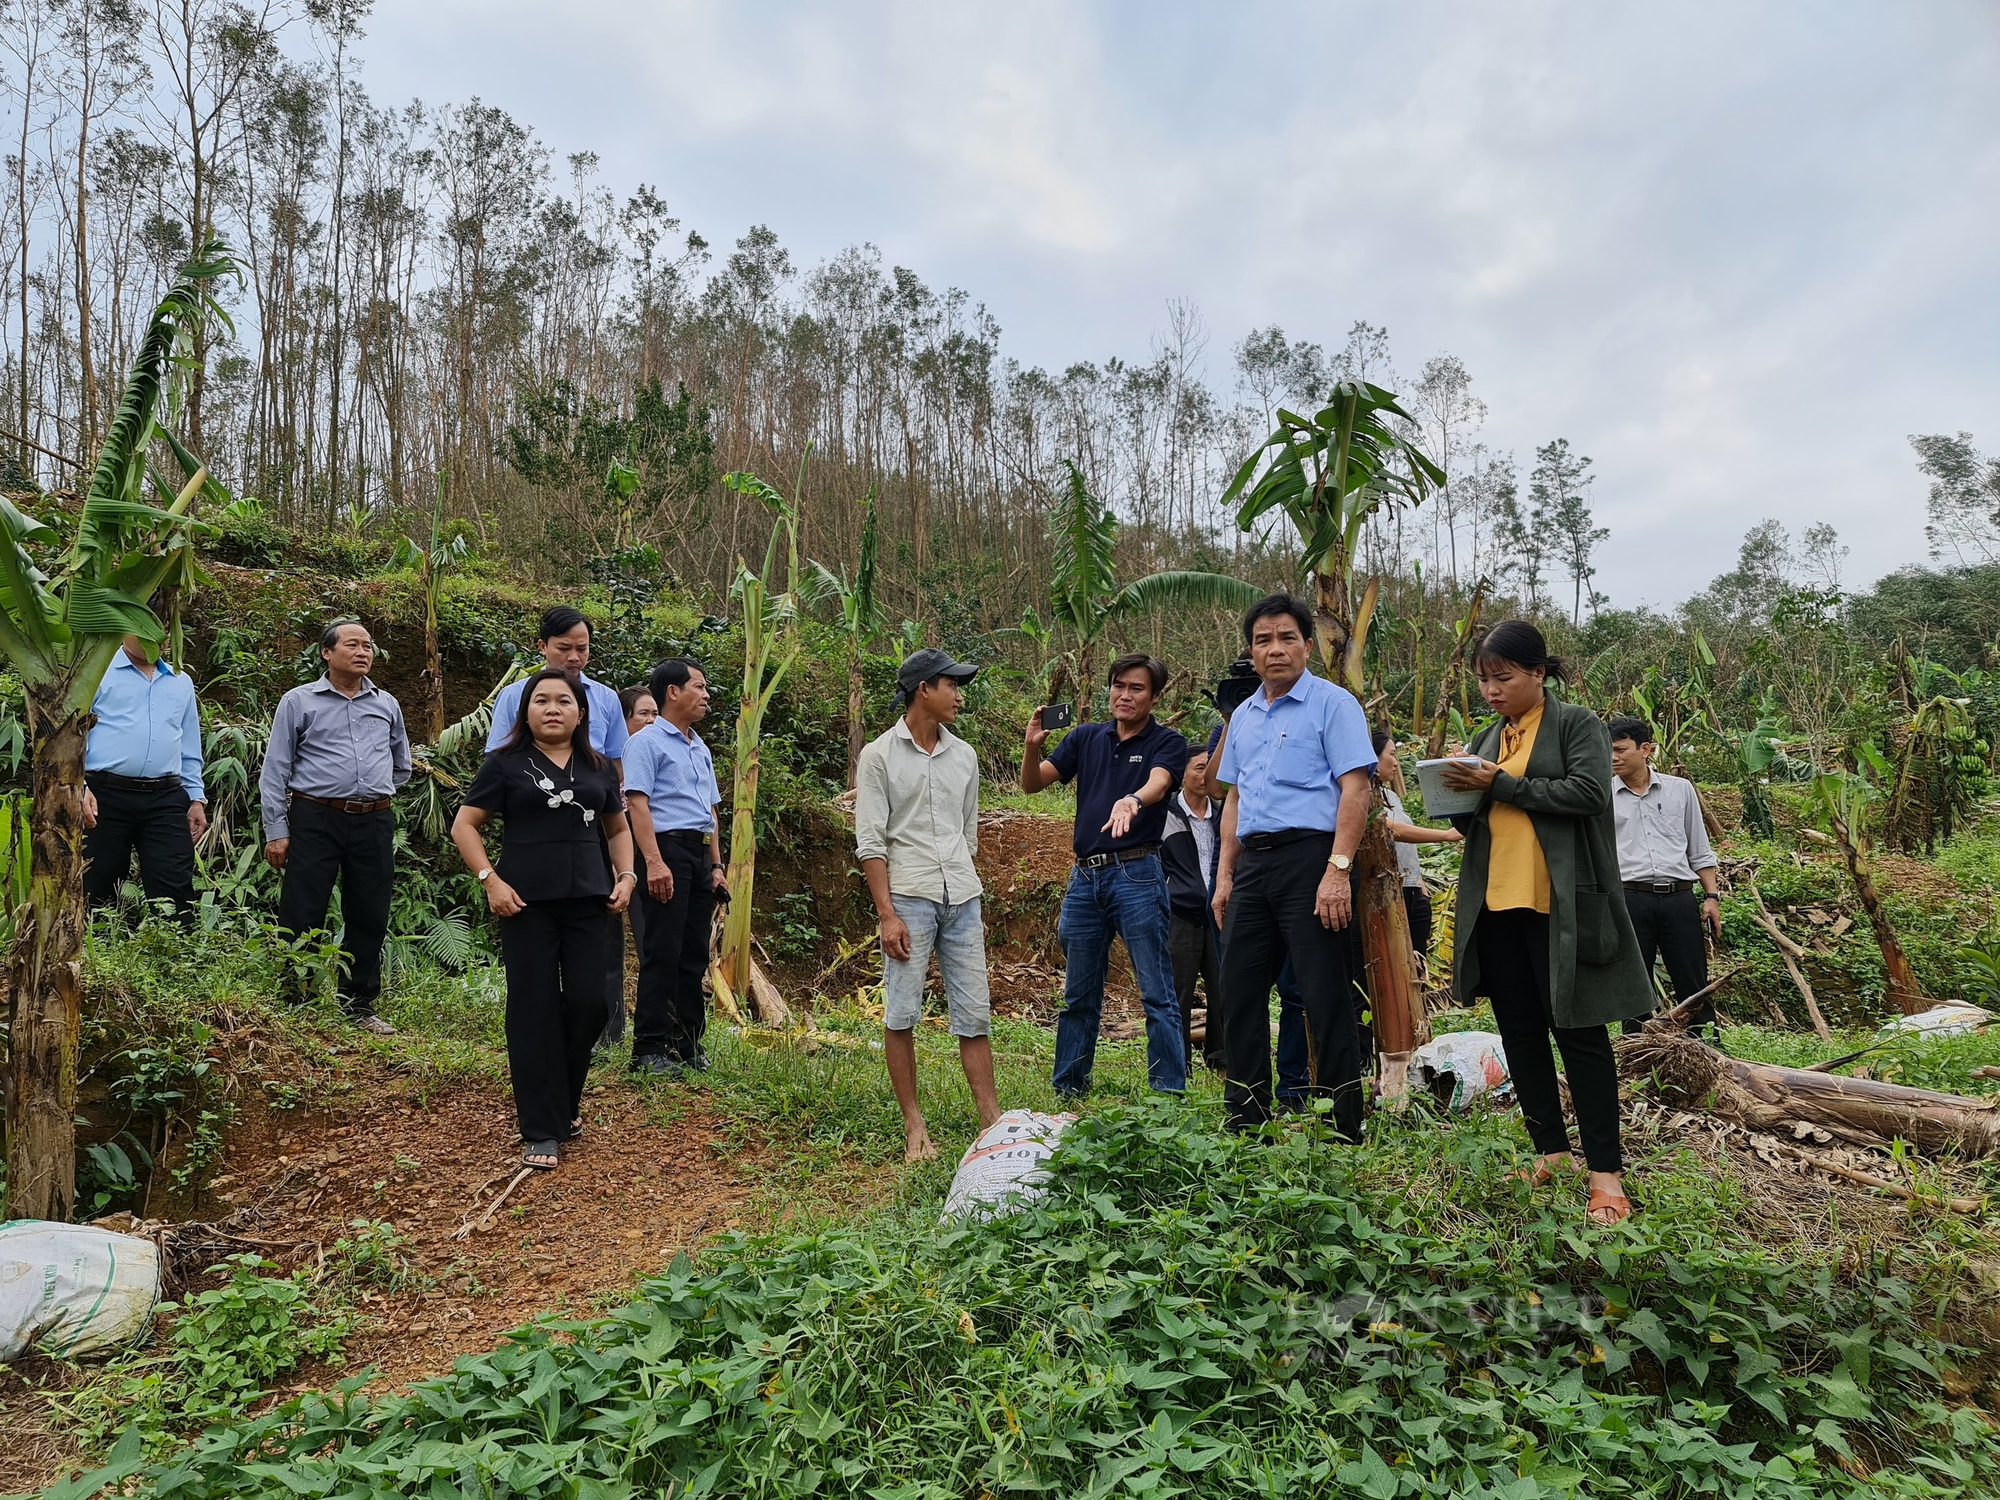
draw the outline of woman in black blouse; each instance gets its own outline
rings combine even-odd
[[[522,710],[510,739],[486,756],[452,828],[453,842],[482,885],[500,926],[507,985],[506,1028],[512,1082],[526,1166],[545,1171],[558,1165],[559,1142],[581,1133],[578,1111],[592,1049],[605,1024],[604,962],[615,914],[623,912],[637,883],[619,776],[590,745],[587,701],[566,672],[549,668],[527,679]],[[503,819],[503,849],[497,867],[490,865],[480,828],[493,815]]]

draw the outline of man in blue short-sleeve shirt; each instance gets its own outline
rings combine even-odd
[[[711,753],[694,728],[708,713],[709,692],[702,667],[686,658],[672,658],[656,664],[648,682],[659,716],[628,740],[622,767],[630,824],[643,869],[637,893],[645,914],[639,925],[640,958],[631,1065],[634,1070],[679,1077],[686,1069],[705,1070],[708,1062],[701,1046],[707,1014],[701,983],[707,967],[710,920],[724,879],[717,808],[720,799]]]
[[[586,617],[572,606],[554,606],[543,612],[537,627],[536,646],[548,666],[569,673],[578,682],[586,698],[592,747],[616,766],[622,760],[628,736],[621,704],[616,690],[590,677],[585,670],[591,657],[592,633]],[[496,696],[486,748],[489,752],[506,743],[517,721],[525,681],[511,683]]]
[[[1026,730],[1020,782],[1032,794],[1060,780],[1076,786],[1077,809],[1073,840],[1076,860],[1060,914],[1058,934],[1066,955],[1065,1002],[1057,1027],[1054,1085],[1059,1094],[1079,1097],[1089,1088],[1112,936],[1124,939],[1147,1013],[1148,1083],[1156,1090],[1175,1092],[1185,1089],[1187,1057],[1170,956],[1170,902],[1160,853],[1168,801],[1187,763],[1187,744],[1178,732],[1153,720],[1153,708],[1168,679],[1165,664],[1143,653],[1114,660],[1108,674],[1111,721],[1080,724],[1044,759],[1047,736],[1039,709]]]
[[[1306,671],[1314,634],[1311,607],[1285,595],[1273,595],[1253,606],[1244,620],[1246,642],[1261,685],[1230,717],[1218,780],[1228,784],[1214,905],[1223,933],[1223,991],[1233,999],[1225,1014],[1226,1102],[1231,1126],[1248,1129],[1270,1118],[1271,1054],[1268,1007],[1249,997],[1267,997],[1288,956],[1303,998],[1308,1044],[1308,1092],[1332,1098],[1334,1123],[1349,1140],[1359,1140],[1362,1106],[1359,1041],[1351,989],[1361,970],[1353,923],[1352,863],[1366,825],[1375,757],[1364,712],[1351,693]]]

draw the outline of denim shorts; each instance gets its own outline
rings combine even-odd
[[[893,893],[892,904],[910,932],[910,951],[907,961],[884,957],[884,995],[885,1027],[895,1032],[913,1029],[922,1017],[924,989],[931,956],[935,951],[943,980],[951,1034],[962,1038],[983,1037],[990,1033],[990,999],[979,897],[952,905]]]

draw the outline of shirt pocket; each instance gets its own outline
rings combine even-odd
[[[1301,737],[1287,736],[1279,744],[1274,754],[1272,766],[1272,778],[1277,784],[1301,790],[1325,790],[1330,783],[1329,768],[1316,737]]]

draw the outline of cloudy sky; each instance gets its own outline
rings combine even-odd
[[[1813,1],[1646,6],[1573,3],[1229,4],[721,4],[672,0],[380,0],[361,47],[366,85],[378,101],[486,99],[533,126],[556,154],[595,149],[612,188],[654,183],[689,225],[724,246],[752,222],[769,224],[803,267],[866,240],[932,284],[964,286],[998,318],[1004,352],[1031,364],[1146,356],[1172,298],[1192,299],[1211,327],[1210,378],[1230,385],[1229,345],[1266,323],[1337,348],[1355,318],[1386,325],[1401,369],[1446,350],[1463,358],[1491,412],[1484,439],[1521,455],[1557,435],[1596,459],[1598,518],[1611,527],[1598,582],[1620,604],[1674,602],[1729,566],[1744,528],[1773,515],[1797,532],[1823,518],[1851,545],[1850,583],[1923,558],[1923,491],[1905,435],[1971,429],[1986,451],[2000,449],[2000,12],[1989,0],[1890,6]]]

